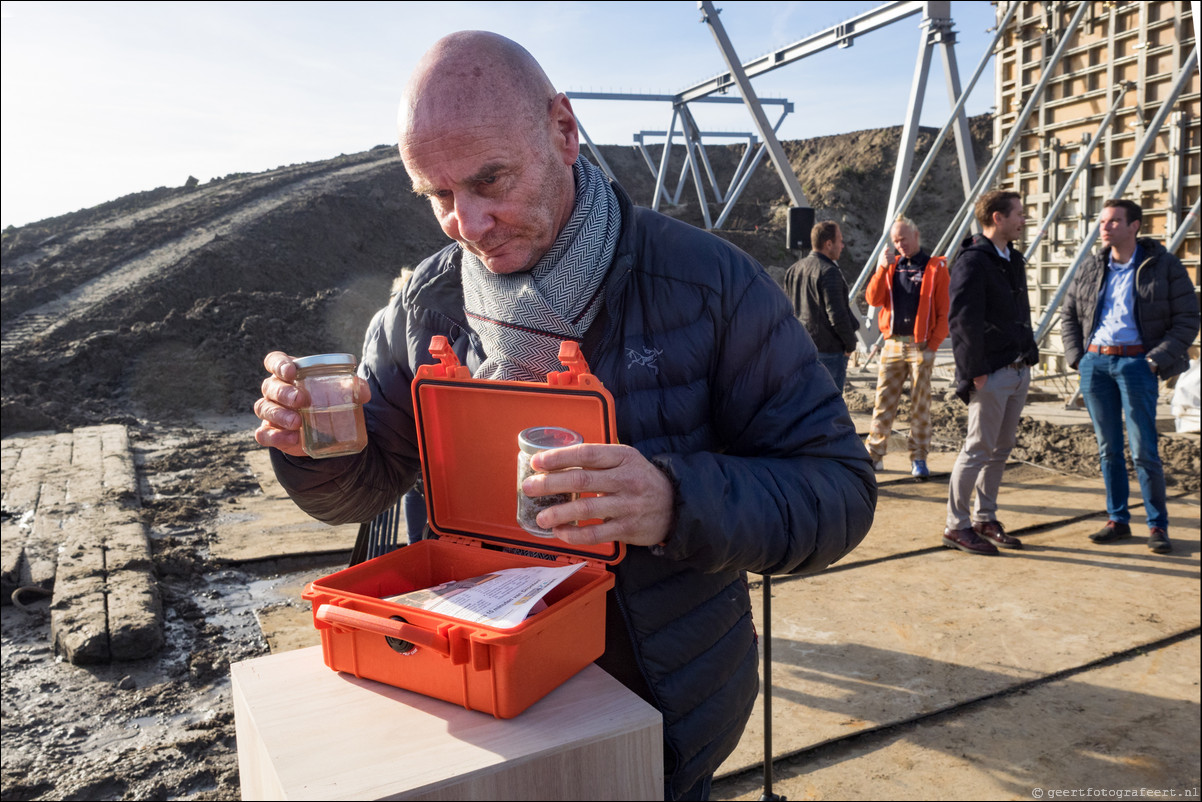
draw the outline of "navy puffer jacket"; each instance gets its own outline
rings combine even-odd
[[[695,228],[633,205],[615,184],[622,205],[623,231],[606,286],[604,308],[581,345],[590,369],[615,397],[619,439],[659,465],[676,490],[675,524],[662,553],[635,546],[617,568],[614,598],[631,642],[606,647],[633,654],[652,701],[664,715],[666,797],[674,799],[716,768],[736,745],[752,709],[758,686],[757,653],[745,573],[812,573],[825,568],[855,547],[871,526],[876,500],[875,476],[842,399],[780,289],[757,263],[730,244]],[[420,265],[406,287],[368,332],[362,366],[373,393],[366,410],[370,443],[361,455],[317,461],[273,453],[278,477],[298,504],[315,517],[333,523],[370,520],[408,487],[418,466],[409,384],[416,365],[433,362],[426,349],[432,335],[445,334],[462,362],[474,371],[485,357],[463,314],[459,246],[453,244]]]
[[[1141,237],[1138,242],[1140,260],[1136,268],[1135,285],[1135,320],[1147,357],[1157,363],[1157,376],[1163,380],[1182,372],[1189,367],[1188,350],[1199,330],[1198,299],[1188,273],[1178,258],[1155,240]],[[1083,262],[1071,284],[1064,302],[1061,323],[1061,334],[1066,358],[1071,368],[1076,369],[1100,322],[1101,296],[1106,286],[1109,264],[1110,248],[1102,248]]]
[[[1039,352],[1033,336],[1027,285],[1025,258],[1010,243],[1010,260],[1003,259],[992,242],[982,234],[974,234],[963,242],[950,275],[949,288],[949,328],[955,363],[956,395],[966,403],[970,401],[975,377],[990,374],[1018,360],[1032,366],[1039,361]]]

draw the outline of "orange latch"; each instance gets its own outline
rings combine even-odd
[[[444,335],[437,335],[431,338],[429,349],[430,354],[440,361],[438,365],[420,365],[415,374],[415,378],[456,378],[465,379],[470,378],[470,372],[467,367],[460,364],[447,339]]]
[[[558,356],[559,361],[566,367],[568,371],[547,373],[547,384],[552,386],[567,387],[575,386],[584,387],[599,386],[599,382],[596,377],[589,373],[589,368],[577,342],[569,340],[561,344]]]

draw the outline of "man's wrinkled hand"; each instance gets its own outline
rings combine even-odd
[[[280,351],[273,351],[264,358],[264,366],[270,375],[262,381],[260,398],[254,403],[254,412],[261,422],[255,433],[255,440],[261,445],[275,448],[294,456],[306,456],[300,444],[301,415],[299,411],[307,401],[302,391],[294,386],[296,368],[292,357]]]
[[[273,351],[264,358],[264,366],[269,374],[261,386],[262,397],[255,402],[254,412],[262,421],[255,433],[255,439],[261,445],[274,448],[293,456],[307,456],[300,444],[301,417],[300,410],[308,405],[308,398],[305,392],[294,385],[297,372],[293,357],[279,351]],[[370,389],[363,379],[357,377],[358,387],[357,396],[365,404],[371,397]]]
[[[532,458],[532,468],[540,472],[528,477],[521,488],[529,496],[569,493],[600,493],[550,507],[540,512],[537,519],[539,526],[553,531],[555,537],[572,544],[585,545],[614,541],[643,546],[661,544],[668,535],[673,515],[674,491],[667,477],[635,449],[628,446],[604,444],[582,444],[539,453]],[[577,527],[574,522],[599,518],[603,523]]]

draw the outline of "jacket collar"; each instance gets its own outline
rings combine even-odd
[[[1023,257],[1014,247],[1012,242],[1007,243],[1011,258],[1009,261],[1003,259],[992,241],[983,235],[978,233],[964,240],[961,246],[961,251],[979,251],[987,254],[1001,262],[1008,264],[1014,261],[1014,256],[1018,255],[1021,262]]]
[[[418,265],[402,292],[406,308],[425,308],[434,310],[458,320],[463,319],[463,296],[461,278],[461,266],[462,250],[460,244],[452,242],[441,250]]]
[[[1138,269],[1141,265],[1154,261],[1167,252],[1165,246],[1160,242],[1151,238],[1142,237],[1137,239],[1135,255],[1138,259],[1134,267]],[[1104,246],[1095,251],[1095,258],[1104,271],[1109,269],[1110,255],[1110,248]]]
[[[820,261],[826,264],[838,267],[838,263],[822,253],[812,249],[811,255],[815,257]]]

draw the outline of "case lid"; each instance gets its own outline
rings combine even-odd
[[[586,443],[617,443],[614,399],[591,373],[575,341],[562,344],[559,356],[567,371],[548,374],[547,383],[472,379],[467,368],[461,365],[443,335],[431,339],[430,352],[440,363],[418,367],[412,387],[429,527],[437,534],[469,537],[496,545],[557,554],[614,564],[624,558],[625,544],[614,542],[580,546],[527,533],[517,522],[518,434],[535,426],[559,426],[579,432]]]

